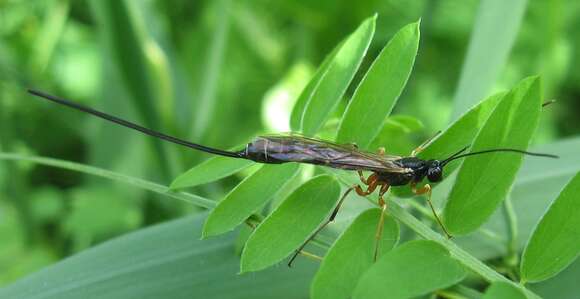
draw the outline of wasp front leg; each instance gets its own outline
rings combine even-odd
[[[414,194],[419,195],[427,194],[427,201],[429,205],[436,220],[444,232],[446,236],[448,239],[452,238],[452,237],[447,230],[437,213],[432,203],[431,198],[432,193],[430,184],[426,184],[422,187],[418,189],[417,188],[416,183],[412,182],[414,183],[411,183],[411,189]]]

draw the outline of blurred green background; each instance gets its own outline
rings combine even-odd
[[[473,0],[407,1],[398,0],[338,1],[228,1],[128,1],[0,0],[0,151],[52,157],[96,166],[167,185],[179,174],[209,156],[158,142],[134,132],[39,100],[25,93],[27,88],[36,88],[83,103],[167,133],[197,142],[221,148],[236,146],[261,133],[289,131],[287,122],[293,102],[326,54],[368,16],[378,12],[377,33],[355,82],[359,80],[384,45],[400,27],[421,18],[421,42],[414,71],[394,113],[407,120],[420,119],[401,129],[385,127],[399,138],[381,141],[391,153],[404,153],[438,130],[444,129],[455,114],[453,102],[458,96],[458,84],[480,7],[485,4]],[[158,196],[132,187],[68,171],[20,162],[0,161],[0,285],[4,285],[63,258],[111,238],[152,224],[200,211],[179,202],[158,200]],[[522,78],[535,74],[543,75],[545,99],[557,99],[556,103],[546,108],[535,143],[540,144],[580,134],[580,2],[572,0],[529,1],[520,23],[517,18],[513,29],[517,34],[510,52],[489,89],[482,96],[510,87]],[[190,191],[218,200],[249,171]],[[340,115],[351,93],[351,87],[335,115]],[[493,49],[494,39],[484,46]],[[330,121],[326,132],[334,130]]]

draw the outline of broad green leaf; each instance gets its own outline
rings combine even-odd
[[[253,161],[242,159],[236,159],[228,157],[217,156],[210,158],[195,166],[179,176],[171,183],[170,188],[172,190],[200,185],[215,181],[231,175],[248,167],[255,163]]]
[[[316,268],[307,263],[298,264],[290,271],[286,268],[275,268],[251,275],[236,275],[240,260],[233,253],[233,233],[203,241],[199,240],[199,234],[205,213],[204,214],[164,223],[122,236],[94,247],[28,276],[0,290],[0,298],[43,298],[47,299],[90,298],[230,298],[307,298],[309,285]]]
[[[441,160],[450,156],[471,143],[476,135],[499,102],[506,93],[500,93],[489,97],[472,108],[460,117],[457,121],[453,123],[446,129],[423,150],[417,156],[423,159],[436,159]],[[411,191],[409,186],[396,187],[391,189],[398,197],[415,196]],[[455,171],[460,164],[458,160],[448,164],[444,169],[444,179]],[[434,187],[438,183],[429,183]]]
[[[508,193],[523,159],[522,154],[506,153],[490,153],[466,158],[457,176],[457,180],[451,191],[445,210],[444,221],[450,233],[458,235],[468,233],[476,229],[485,222]],[[476,151],[497,148],[512,148],[525,150],[538,124],[541,105],[541,84],[538,77],[532,77],[523,80],[501,100],[492,113],[474,141],[471,151]]]
[[[203,238],[223,233],[232,230],[238,225],[262,208],[270,200],[275,197],[279,190],[298,173],[300,164],[295,163],[290,163],[282,165],[265,165],[244,180],[225,196],[210,213],[203,228]]]
[[[508,283],[502,282],[494,282],[486,291],[482,299],[526,299],[527,297],[517,288]]]
[[[313,135],[320,129],[330,114],[334,109],[345,92],[360,65],[374,34],[376,21],[376,15],[365,20],[345,41],[328,65],[328,70],[322,76],[318,84],[313,91],[309,101],[306,105],[302,119],[301,130],[306,135]]]
[[[374,262],[374,251],[376,240],[376,230],[381,211],[382,210],[374,208],[366,211],[359,215],[349,227],[344,232],[328,251],[321,264],[320,268],[315,277],[311,289],[311,298],[315,299],[324,298],[331,298],[335,299],[344,298],[350,298],[353,291],[360,277]],[[390,217],[386,217],[380,246],[381,252],[386,252],[392,249],[396,244],[399,238],[399,224]]]
[[[367,149],[373,139],[377,136],[385,121],[395,105],[410,75],[417,53],[419,42],[419,21],[403,27],[387,44],[373,63],[354,93],[353,97],[349,103],[342,119],[336,140],[341,143],[356,143],[361,149]]]
[[[477,11],[477,15],[466,56],[461,72],[458,86],[454,96],[454,109],[452,121],[456,119],[471,106],[487,96],[506,64],[506,60],[510,52],[517,35],[528,1],[524,0],[505,1],[501,0],[481,1]]]
[[[327,55],[313,76],[308,83],[304,88],[300,94],[293,108],[291,115],[290,122],[290,126],[293,131],[298,132],[302,129],[301,128],[302,120],[305,108],[311,99],[314,92],[320,83],[321,80],[329,70],[330,62],[334,60],[334,58],[344,43],[345,42],[341,42],[335,47],[331,53]]]
[[[432,241],[420,240],[406,243],[383,255],[361,278],[354,292],[354,298],[361,299],[385,298],[386,293],[389,299],[410,298],[426,294],[432,291],[450,286],[462,280],[466,274],[464,269],[457,261],[450,257],[449,252],[442,246]]]
[[[334,178],[326,175],[322,175],[312,179],[301,186],[296,190],[274,211],[259,225],[248,240],[242,254],[241,263],[241,272],[247,272],[261,270],[280,261],[289,255],[301,245],[317,228],[321,223],[327,219],[337,203],[340,193],[340,186]]]
[[[579,199],[580,189],[580,172],[578,172],[574,178],[569,182],[557,198],[553,201],[545,215],[542,218],[534,231],[526,248],[523,254],[521,268],[521,276],[523,281],[537,282],[548,278],[557,274],[575,260],[580,252],[580,203]]]

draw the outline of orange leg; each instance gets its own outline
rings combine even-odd
[[[384,223],[384,219],[387,207],[387,205],[383,198],[384,194],[388,191],[389,187],[389,185],[385,183],[383,183],[379,192],[379,196],[378,203],[381,209],[381,213],[377,227],[375,237],[374,261],[376,261],[379,255],[381,239],[383,231]]]
[[[356,193],[361,196],[366,196],[374,192],[374,190],[378,187],[379,183],[378,180],[378,176],[375,174],[373,174],[368,177],[366,181],[366,185],[368,186],[366,191],[364,191],[360,185],[358,185],[354,186]]]
[[[447,238],[449,239],[452,237],[447,230],[436,212],[431,200],[431,194],[432,196],[431,187],[429,184],[425,184],[422,188],[417,189],[416,183],[411,183],[411,189],[414,194],[419,195],[427,194],[427,201],[429,205],[436,220],[444,232]]]
[[[378,154],[382,156],[383,155],[387,152],[386,151],[385,147],[379,147],[378,150]]]

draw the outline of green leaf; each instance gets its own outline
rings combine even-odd
[[[243,159],[236,159],[228,157],[217,156],[210,158],[195,166],[179,176],[171,183],[170,188],[172,190],[200,185],[219,180],[220,179],[236,173],[256,163],[255,162]]]
[[[494,282],[486,291],[482,299],[525,299],[527,298],[521,291],[510,284],[503,282]]]
[[[580,192],[580,172],[578,172],[574,178],[569,182],[561,193],[551,205],[546,213],[542,218],[533,233],[523,254],[521,268],[521,276],[523,281],[528,281],[535,282],[544,280],[553,276],[560,272],[575,260],[580,252],[580,201],[578,200]]]
[[[471,106],[486,96],[497,80],[506,63],[507,58],[517,35],[527,4],[527,0],[504,1],[500,0],[493,0],[480,2],[466,57],[462,68],[458,86],[453,100],[454,104],[453,120],[458,117]]]
[[[332,176],[322,175],[312,179],[301,186],[296,190],[274,211],[261,223],[250,237],[243,251],[241,261],[241,272],[247,272],[261,270],[282,260],[299,247],[317,228],[321,223],[327,219],[337,203],[340,193],[340,186]]]
[[[318,84],[313,91],[311,96],[304,110],[301,127],[302,131],[305,135],[313,135],[320,129],[330,114],[336,106],[352,80],[366,52],[374,34],[376,21],[376,15],[367,19],[359,26],[355,32],[350,35],[338,51],[328,66],[328,70],[322,76]]]
[[[359,215],[349,227],[344,232],[329,250],[321,263],[320,268],[315,277],[311,289],[311,298],[315,299],[322,298],[350,298],[353,291],[361,275],[373,264],[375,243],[376,243],[375,234],[381,210],[374,208],[366,211]],[[385,220],[380,248],[382,252],[386,252],[392,249],[398,241],[399,237],[399,224],[392,218],[388,216]]]
[[[472,157],[466,158],[458,174],[445,209],[445,215],[444,220],[449,231],[453,234],[466,234],[476,229],[485,222],[508,193],[523,159],[522,154],[506,153],[491,153]],[[538,124],[541,105],[541,84],[538,77],[532,77],[521,81],[496,107],[474,141],[471,151],[476,151],[497,148],[512,148],[525,150]]]
[[[577,299],[578,295],[578,277],[580,277],[580,259],[576,259],[572,264],[557,275],[549,279],[536,284],[530,284],[526,286],[544,298],[573,299]]]
[[[89,298],[190,298],[194,297],[205,298],[307,298],[310,281],[316,268],[304,262],[289,271],[285,268],[275,268],[251,275],[236,275],[239,259],[233,253],[233,233],[203,241],[198,239],[205,213],[151,227],[112,240],[92,248],[26,277],[13,284],[0,289],[0,298],[44,298],[48,299]]]
[[[203,238],[223,233],[232,230],[238,225],[262,208],[270,200],[275,197],[278,191],[298,173],[300,164],[294,163],[289,163],[282,165],[265,165],[253,174],[249,176],[239,184],[220,201],[215,208],[211,211],[203,228]]]
[[[460,117],[457,121],[453,123],[446,129],[423,150],[417,156],[423,159],[437,159],[441,160],[450,156],[471,143],[492,112],[499,102],[505,95],[505,93],[499,93],[489,97],[472,108]],[[395,187],[391,189],[393,193],[400,197],[410,196],[414,196],[409,186],[403,186],[399,187]],[[460,161],[453,161],[444,168],[444,178],[450,176],[457,168],[460,164]],[[429,183],[434,187],[439,183]]]
[[[356,90],[352,99],[349,103],[342,119],[336,140],[341,143],[356,143],[361,149],[367,149],[373,139],[377,136],[383,125],[387,116],[391,113],[411,73],[417,53],[420,33],[419,28],[420,23],[416,22],[403,27],[387,44],[373,63]]]
[[[299,96],[293,108],[290,119],[290,126],[292,130],[297,132],[301,130],[302,120],[305,108],[311,99],[314,92],[320,83],[321,79],[325,76],[328,71],[332,61],[344,43],[344,40],[334,48],[331,53],[327,55],[314,75],[307,84],[302,91]]]
[[[432,241],[420,240],[406,243],[381,257],[361,278],[355,290],[353,297],[363,299],[384,298],[386,293],[390,299],[417,297],[432,291],[450,286],[462,280],[466,274],[464,269],[458,262],[451,258],[448,251],[440,245]]]

